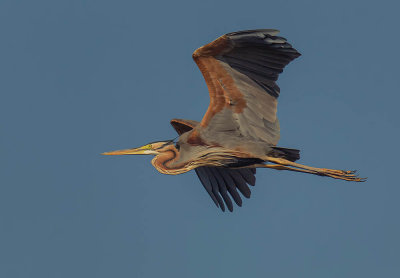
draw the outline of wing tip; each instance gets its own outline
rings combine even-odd
[[[291,44],[287,42],[286,38],[278,36],[279,30],[275,29],[256,29],[252,30],[248,30],[233,32],[225,35],[232,41],[235,46],[241,47],[245,47],[251,45],[266,45],[271,48],[275,49],[283,54],[284,53],[290,57],[290,61],[302,55],[291,45]]]
[[[279,34],[281,32],[277,29],[251,29],[249,30],[244,30],[232,32],[225,34],[228,36],[232,36],[244,34],[258,33],[262,33],[267,34],[273,36],[275,36]]]

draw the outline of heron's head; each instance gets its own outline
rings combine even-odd
[[[101,153],[104,155],[148,155],[152,154],[153,155],[157,155],[162,153],[171,148],[171,146],[174,146],[174,141],[172,140],[167,140],[169,141],[164,141],[154,142],[147,144],[138,148],[119,150],[109,152]]]

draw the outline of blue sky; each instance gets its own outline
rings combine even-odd
[[[391,1],[56,1],[14,1],[2,0],[0,7],[0,277],[355,277],[396,277],[400,275],[399,172],[399,68],[398,3]],[[303,55],[289,65],[279,79],[281,94],[278,114],[281,122],[281,146],[302,149],[301,163],[330,168],[358,169],[360,174],[369,178],[367,183],[349,183],[316,176],[259,169],[251,198],[232,213],[223,213],[216,209],[193,172],[174,177],[160,174],[150,165],[150,157],[106,157],[99,154],[105,151],[138,146],[156,140],[171,139],[176,136],[168,121],[174,117],[201,120],[209,101],[207,89],[199,71],[191,59],[193,50],[227,32],[254,28],[277,28]]]

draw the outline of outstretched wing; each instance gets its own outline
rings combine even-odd
[[[275,81],[288,63],[301,55],[283,38],[275,35],[280,31],[269,29],[261,29],[229,33],[222,36],[210,43],[197,49],[193,54],[193,58],[203,75],[208,86],[210,97],[210,104],[200,124],[201,128],[207,128],[213,132],[221,130],[236,130],[243,137],[252,138],[276,145],[279,139],[279,123],[276,116],[277,100],[280,90]]]
[[[229,210],[233,212],[233,205],[231,197],[239,207],[242,205],[242,200],[237,190],[238,189],[246,199],[250,197],[251,192],[248,184],[254,186],[256,181],[255,175],[257,170],[253,168],[233,169],[217,167],[197,167],[195,171],[205,189],[218,208],[219,206],[223,212],[225,209],[224,201]],[[172,119],[171,124],[177,132],[180,135],[191,130],[200,123],[196,121],[180,119]]]

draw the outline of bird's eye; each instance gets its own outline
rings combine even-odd
[[[180,146],[179,142],[176,142],[175,144],[175,148],[179,151],[180,150]]]

